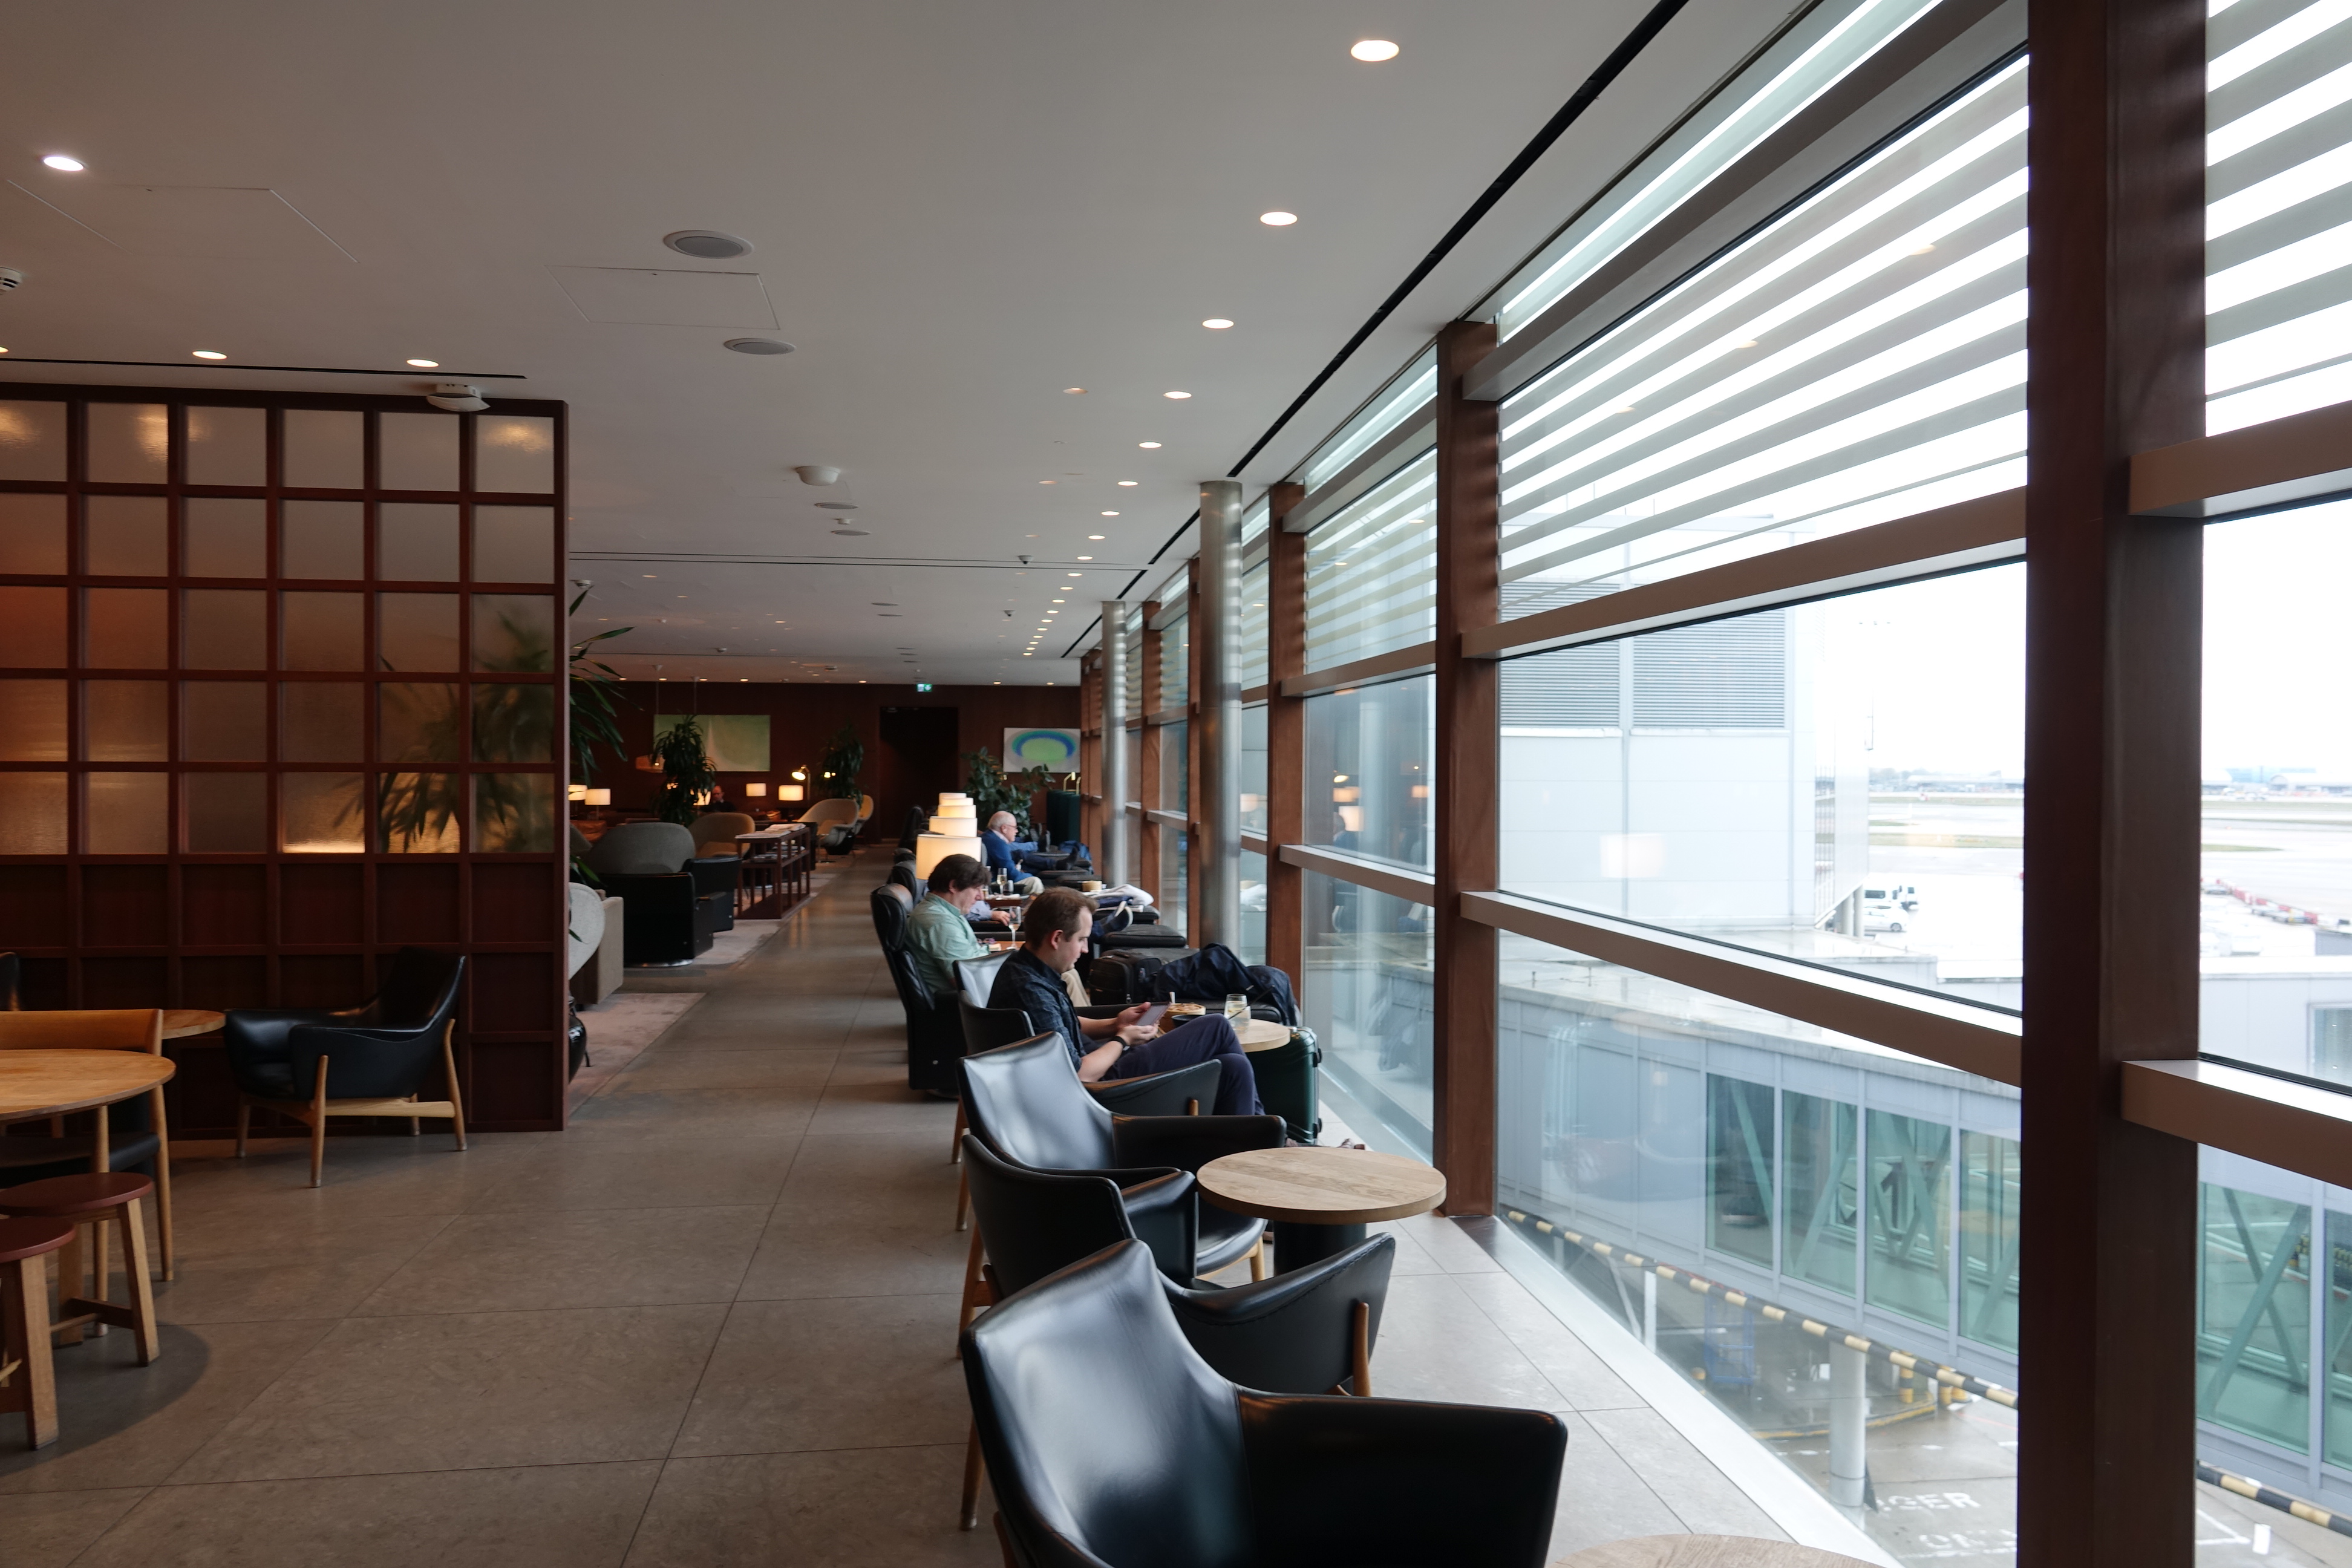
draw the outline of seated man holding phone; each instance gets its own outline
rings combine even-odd
[[[1022,1008],[1035,1029],[1060,1033],[1068,1045],[1081,1081],[1124,1080],[1215,1059],[1223,1069],[1213,1113],[1223,1115],[1261,1114],[1254,1073],[1230,1022],[1221,1015],[1205,1016],[1164,1035],[1156,1035],[1161,1007],[1139,1004],[1111,1018],[1086,1019],[1077,1016],[1061,980],[1087,950],[1093,915],[1091,898],[1070,889],[1054,888],[1041,893],[1030,903],[1019,931],[1020,945],[1000,967],[989,998],[991,1007]]]

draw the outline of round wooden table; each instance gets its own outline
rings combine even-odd
[[[1195,1174],[1199,1194],[1218,1207],[1273,1221],[1276,1272],[1289,1271],[1339,1254],[1364,1240],[1366,1225],[1430,1212],[1444,1200],[1447,1186],[1443,1173],[1420,1161],[1368,1150],[1308,1146],[1255,1151],[1223,1156],[1202,1165]]]
[[[1552,1563],[1551,1568],[1869,1568],[1859,1560],[1825,1551],[1781,1542],[1714,1535],[1669,1535],[1630,1539],[1590,1548]]]
[[[196,1009],[166,1009],[163,1014],[162,1037],[166,1040],[193,1037],[214,1033],[221,1029],[225,1022],[225,1016],[222,1012]]]
[[[1289,1042],[1293,1032],[1287,1025],[1253,1018],[1232,1020],[1238,1039],[1244,1052],[1256,1052],[1275,1048]],[[1178,1015],[1172,1012],[1162,1018],[1160,1032],[1164,1035],[1205,1016],[1224,1016],[1220,1008],[1210,1006],[1204,1012]]]
[[[30,1049],[0,1051],[0,1122],[49,1118],[113,1103],[156,1089],[173,1076],[176,1067],[168,1058],[142,1051],[104,1049]]]

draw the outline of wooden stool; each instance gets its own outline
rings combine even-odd
[[[94,1278],[91,1295],[82,1296],[83,1270],[75,1248],[61,1260],[58,1315],[51,1331],[71,1334],[70,1342],[79,1342],[82,1326],[94,1322],[131,1328],[135,1334],[138,1363],[146,1366],[160,1353],[140,1204],[155,1191],[151,1179],[132,1173],[58,1176],[0,1190],[0,1214],[26,1218],[56,1219],[91,1227]],[[126,1306],[104,1299],[110,1274],[104,1227],[110,1219],[121,1228],[131,1302]]]
[[[59,1433],[51,1350],[45,1255],[64,1247],[76,1235],[75,1227],[66,1221],[43,1218],[0,1218],[0,1412],[23,1411],[28,1447],[37,1448],[55,1442]]]

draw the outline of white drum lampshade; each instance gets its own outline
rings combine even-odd
[[[592,806],[609,806],[612,802],[612,791],[608,788],[591,788],[586,790],[583,798],[584,803]]]
[[[982,847],[977,835],[942,833],[935,831],[919,835],[916,847],[915,874],[919,881],[926,881],[940,861],[954,855],[966,855],[977,859],[981,858]]]

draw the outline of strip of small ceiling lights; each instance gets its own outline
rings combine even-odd
[[[1632,63],[1683,8],[1688,0],[1658,0],[1498,174],[1234,465],[1226,477],[1238,479],[1243,469],[1338,372],[1469,233]],[[1199,519],[1196,510],[1118,593],[1123,598]],[[1080,631],[1061,657],[1069,658],[1100,625],[1098,617]]]

